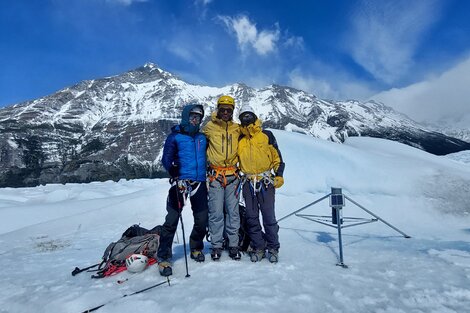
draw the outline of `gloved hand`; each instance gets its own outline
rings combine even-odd
[[[284,180],[282,176],[275,176],[274,178],[274,182],[273,184],[275,188],[279,188],[284,184]]]
[[[175,178],[179,176],[179,165],[176,163],[174,161],[168,171],[171,177]]]

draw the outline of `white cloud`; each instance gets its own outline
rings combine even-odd
[[[330,99],[335,99],[338,97],[338,93],[332,88],[331,84],[326,81],[325,80],[303,74],[297,70],[293,70],[289,75],[289,85],[293,87],[313,94],[321,98]]]
[[[441,75],[400,89],[395,88],[388,91],[382,92],[372,97],[372,98],[392,107],[418,121],[427,122],[435,122],[444,121],[453,123],[456,126],[468,127],[470,123],[470,56],[467,59],[452,68]]]
[[[170,52],[188,62],[193,62],[194,60],[193,50],[189,49],[186,47],[172,43],[173,44],[169,44],[167,48]]]
[[[165,49],[175,56],[189,63],[196,64],[208,64],[208,57],[212,56],[214,51],[213,44],[201,33],[195,34],[195,33],[177,29],[175,30],[167,41],[162,42]]]
[[[346,45],[354,60],[377,79],[390,84],[404,77],[413,65],[414,54],[420,43],[421,39],[430,28],[437,20],[440,9],[437,0],[421,1],[394,0],[382,1],[363,1],[353,16],[351,31],[346,39]]]
[[[321,77],[313,74],[311,72],[307,73],[299,69],[295,69],[289,73],[289,80],[288,84],[292,87],[312,93],[320,98],[326,99],[341,100],[352,99],[365,100],[375,93],[366,84],[359,81],[354,81],[345,74],[343,74],[338,71],[334,71],[331,69],[326,69],[332,73],[330,74],[323,74]]]
[[[277,42],[278,42],[280,35],[279,27],[276,24],[276,29],[273,31],[266,30],[258,31],[256,24],[252,23],[247,17],[242,15],[236,18],[221,16],[219,17],[225,24],[231,33],[235,35],[240,49],[244,52],[250,47],[254,49],[258,55],[266,55],[271,52],[275,51]]]
[[[198,5],[196,4],[201,4],[202,6],[206,6],[212,2],[214,1],[212,0],[195,0],[195,4]]]
[[[258,34],[258,35],[257,39],[253,42],[253,45],[256,50],[259,54],[264,55],[272,51],[274,51],[275,47],[275,43],[277,40],[279,36],[279,31],[275,32],[263,31]]]
[[[303,37],[294,36],[290,36],[292,37],[289,37],[285,40],[284,45],[287,48],[297,48],[303,50],[305,46]]]
[[[146,2],[149,0],[106,0],[106,2],[111,3],[116,3],[121,5],[128,6],[136,2]]]

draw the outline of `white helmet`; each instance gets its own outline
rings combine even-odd
[[[140,254],[133,254],[128,257],[127,257],[125,261],[127,269],[129,272],[136,273],[141,272],[145,269],[148,264],[148,257],[144,255]]]

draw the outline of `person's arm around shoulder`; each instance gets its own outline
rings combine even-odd
[[[213,121],[209,120],[206,124],[201,127],[201,131],[205,136],[208,141],[210,141],[211,135],[213,133],[215,124],[214,125]]]

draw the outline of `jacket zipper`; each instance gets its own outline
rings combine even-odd
[[[200,147],[200,143],[198,139],[196,138],[193,139],[196,141],[194,147],[195,145],[195,153],[196,169],[196,173],[195,177],[196,179],[195,178],[196,182],[198,178],[198,164],[197,151],[198,151]]]
[[[233,149],[232,138],[232,134],[229,135],[230,149],[230,153],[233,153]]]
[[[228,129],[228,122],[226,122],[226,133],[227,143],[226,156],[224,164],[225,162],[225,165],[227,165],[228,153],[229,140]]]
[[[221,144],[222,148],[222,154],[224,151],[224,143],[225,139],[224,141],[225,138],[223,134],[222,135],[222,146]]]

